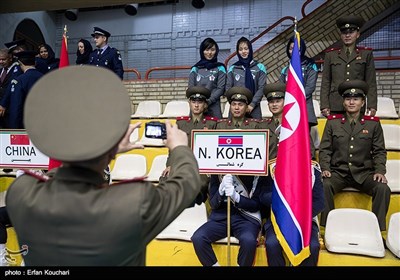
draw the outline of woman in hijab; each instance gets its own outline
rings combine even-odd
[[[45,74],[55,69],[59,68],[59,64],[60,60],[59,58],[55,58],[55,54],[52,48],[47,44],[42,44],[38,46],[39,54],[37,58],[36,59],[36,69],[42,73]]]
[[[207,115],[213,117],[222,118],[220,98],[224,93],[226,81],[226,69],[224,64],[218,61],[219,46],[213,38],[205,38],[200,45],[200,55],[201,59],[192,67],[189,75],[188,88],[195,86],[201,86],[205,87],[211,91],[211,96],[207,100],[208,106]]]
[[[76,62],[77,65],[88,64],[89,64],[89,56],[90,54],[93,50],[91,43],[87,40],[83,39],[80,39],[78,42],[78,46],[76,54],[77,57]]]
[[[242,37],[237,41],[236,50],[238,60],[229,68],[227,76],[226,91],[235,86],[248,88],[254,96],[248,106],[247,113],[250,117],[257,119],[262,119],[262,114],[260,106],[260,102],[263,97],[263,89],[266,83],[267,76],[266,67],[261,63],[253,59],[253,51],[251,42],[246,37]]]

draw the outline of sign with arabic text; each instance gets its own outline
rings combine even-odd
[[[268,175],[268,149],[269,129],[254,129],[252,130],[192,130],[192,149],[199,166],[199,170],[200,174],[225,174],[248,175]]]
[[[41,152],[34,146],[30,140],[26,130],[0,130],[0,167],[5,168],[40,168],[47,169],[49,162],[49,158]]]

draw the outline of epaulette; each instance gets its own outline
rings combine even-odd
[[[148,176],[144,176],[140,177],[136,177],[131,179],[119,181],[111,184],[110,186],[112,186],[124,184],[136,182],[141,182],[145,180]]]
[[[23,169],[24,173],[37,179],[40,181],[44,182],[48,180],[49,180],[49,176],[45,175],[38,171],[35,171]]]
[[[185,121],[190,121],[191,119],[191,117],[189,116],[180,116],[175,119],[178,121],[182,120]]]
[[[370,51],[374,50],[370,47],[358,46],[357,47],[356,45],[356,49],[361,50],[372,50]]]
[[[219,119],[217,120],[218,124],[220,122],[230,122],[230,120],[225,118],[221,119]]]
[[[333,114],[327,116],[328,121],[329,120],[340,119],[344,118],[344,115],[342,114],[334,114],[332,115]]]
[[[332,48],[325,50],[326,53],[337,50],[340,50],[342,48]]]
[[[260,123],[267,122],[267,123],[271,123],[272,122],[272,118],[267,118],[259,120]]]
[[[217,122],[218,120],[218,118],[210,116],[205,116],[203,120],[206,121],[213,121]]]
[[[365,120],[378,122],[380,121],[379,117],[364,115],[361,121]]]

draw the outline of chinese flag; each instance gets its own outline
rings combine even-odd
[[[67,45],[66,26],[62,37],[61,49],[60,58],[59,68],[66,67],[64,66],[69,66],[69,59],[68,54]],[[59,167],[61,164],[61,162],[57,160],[50,158],[49,163],[48,170]]]
[[[10,137],[10,144],[13,145],[30,145],[30,140],[28,135],[24,134],[11,134]]]

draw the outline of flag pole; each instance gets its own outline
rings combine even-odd
[[[230,197],[227,197],[227,266],[231,266],[231,258],[230,241],[230,235],[231,227],[230,223],[231,217],[230,212],[231,214],[231,208]]]

